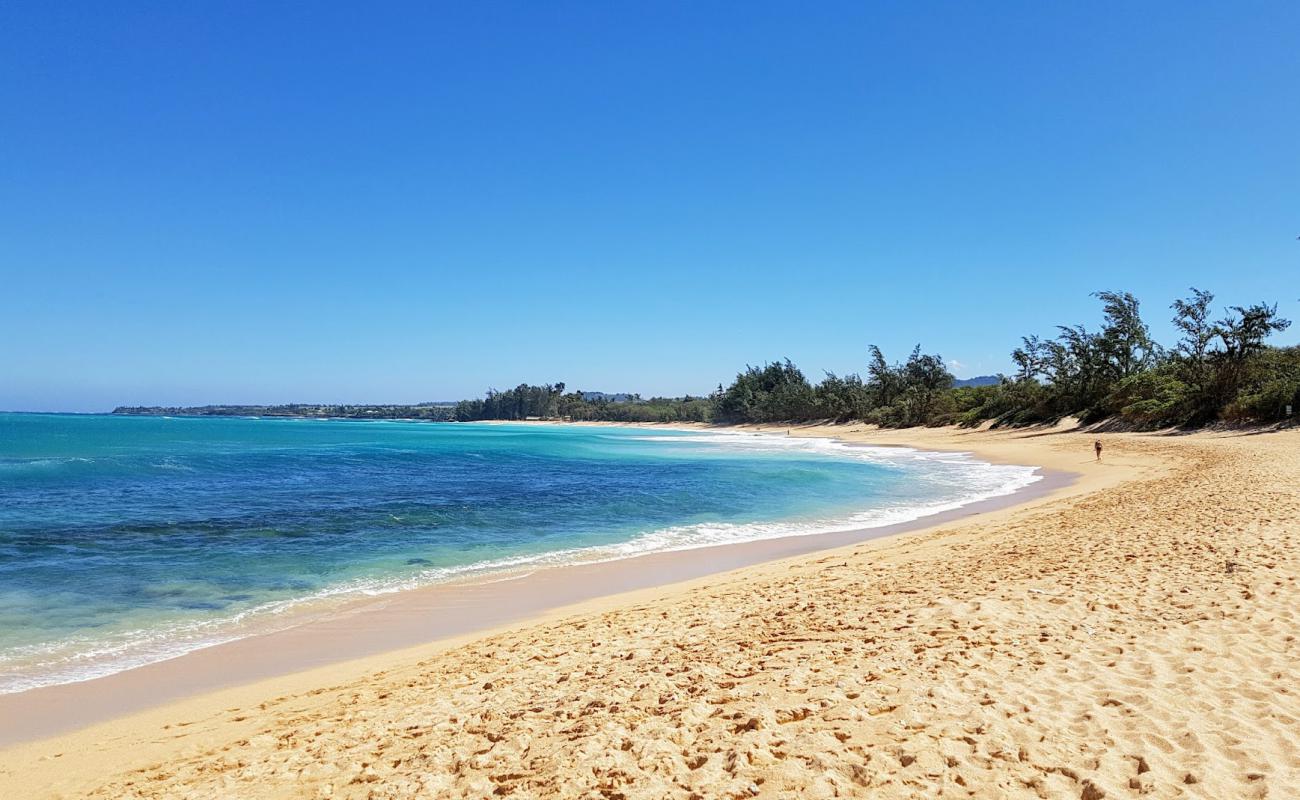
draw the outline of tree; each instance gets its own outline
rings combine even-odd
[[[1017,380],[1035,380],[1045,371],[1048,357],[1048,350],[1046,344],[1042,342],[1037,335],[1022,337],[1022,347],[1014,350],[1011,355],[1013,362],[1018,366]]]
[[[1204,364],[1210,344],[1216,336],[1215,326],[1210,322],[1210,306],[1214,298],[1212,293],[1191,287],[1192,297],[1185,299],[1176,299],[1170,306],[1176,312],[1172,323],[1184,334],[1175,347],[1175,353],[1187,361],[1198,364]]]
[[[868,365],[869,380],[868,385],[874,396],[874,405],[880,407],[892,405],[902,391],[902,378],[901,371],[898,367],[890,365],[885,359],[881,350],[877,345],[873,344],[868,347],[872,358]]]
[[[1230,360],[1243,361],[1252,354],[1263,349],[1265,339],[1273,334],[1287,329],[1291,322],[1278,316],[1276,304],[1270,306],[1265,303],[1259,303],[1248,307],[1233,306],[1228,309],[1229,313],[1222,319],[1216,323],[1214,331],[1224,346],[1224,356]]]
[[[1092,333],[1083,325],[1058,326],[1059,334],[1050,352],[1049,363],[1051,367],[1053,385],[1059,410],[1066,414],[1084,412],[1098,405],[1106,393],[1106,357],[1099,334]]]
[[[954,378],[947,370],[941,357],[922,353],[918,343],[905,363],[892,365],[887,362],[878,346],[870,345],[871,359],[868,368],[870,379],[866,386],[869,394],[870,410],[866,416],[871,421],[884,426],[901,426],[923,424],[929,421],[938,394],[951,388]]]
[[[912,352],[903,368],[904,394],[907,408],[906,421],[910,425],[926,424],[929,420],[938,394],[951,388],[955,377],[947,370],[942,357],[936,354],[922,354],[919,343]]]
[[[1139,310],[1139,302],[1131,293],[1104,291],[1093,294],[1103,301],[1104,325],[1095,342],[1108,365],[1113,380],[1121,380],[1149,368],[1158,360],[1159,349],[1152,339],[1147,325],[1142,321]]]
[[[1235,400],[1241,388],[1248,362],[1252,356],[1264,349],[1264,342],[1271,334],[1288,329],[1291,321],[1278,317],[1276,305],[1270,306],[1262,302],[1248,307],[1236,306],[1229,307],[1227,314],[1214,325],[1214,336],[1223,348],[1211,353],[1210,358],[1215,370],[1214,376],[1216,408]]]
[[[830,371],[814,391],[818,418],[827,419],[844,422],[865,417],[871,408],[870,395],[861,378],[856,373],[841,377]]]
[[[759,367],[748,366],[721,395],[716,406],[716,415],[723,420],[737,422],[793,421],[813,418],[816,412],[814,391],[804,375],[790,360],[786,359]]]

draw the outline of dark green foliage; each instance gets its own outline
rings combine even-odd
[[[951,389],[955,378],[946,368],[940,356],[936,355],[921,354],[918,344],[903,367],[903,382],[904,388],[901,400],[903,405],[906,424],[913,425],[926,424],[934,411],[937,400],[942,393]]]
[[[872,406],[872,395],[860,377],[856,374],[840,377],[833,373],[828,373],[814,391],[816,410],[814,416],[819,419],[826,419],[838,422],[844,422],[865,418]]]
[[[647,422],[707,422],[711,420],[714,403],[708,398],[687,396],[682,398],[653,398],[644,401],[636,394],[625,400],[584,399],[584,392],[564,393],[565,383],[539,385],[523,384],[506,392],[489,391],[484,399],[462,401],[455,406],[454,418],[459,421],[548,419],[564,419],[584,421]]]
[[[1118,383],[1112,393],[1109,404],[1121,418],[1139,427],[1159,427],[1184,423],[1196,413],[1197,394],[1181,377],[1178,363],[1170,362],[1153,369],[1133,375]]]
[[[1211,321],[1214,294],[1193,288],[1191,297],[1173,302],[1174,324],[1182,336],[1168,353],[1153,342],[1139,316],[1137,301],[1127,294],[1099,293],[1104,305],[1105,323],[1101,334],[1089,335],[1081,326],[1063,331],[1058,344],[1069,353],[1064,369],[1049,372],[1050,405],[1061,414],[1076,414],[1086,421],[1115,417],[1137,427],[1188,426],[1224,419],[1237,422],[1278,420],[1284,417],[1288,395],[1295,397],[1290,352],[1265,345],[1266,338],[1289,327],[1289,321],[1279,318],[1275,305],[1232,306],[1219,321]],[[1024,349],[1012,354],[1018,364],[1029,359]]]
[[[559,402],[565,388],[565,383],[538,385],[521,384],[514,389],[501,392],[490,389],[483,400],[463,400],[455,406],[455,419],[459,421],[484,420],[501,420],[548,419],[558,416]]]
[[[1292,407],[1293,414],[1300,414],[1300,347],[1270,348],[1258,351],[1248,362],[1242,378],[1242,383],[1234,399],[1224,408],[1223,417],[1230,421],[1269,421],[1285,419],[1287,405]]]
[[[860,419],[891,427],[927,424],[944,405],[945,393],[951,389],[953,378],[938,355],[922,354],[918,345],[904,364],[889,364],[879,349],[872,345],[866,382],[857,375],[839,376],[830,372],[817,386],[812,386],[800,370],[788,360],[748,368],[737,376],[731,385],[715,394],[715,420],[726,422],[799,422],[817,420],[846,421]]]
[[[736,377],[731,386],[719,393],[715,398],[715,419],[725,422],[761,422],[809,420],[817,417],[814,390],[803,374],[790,360],[757,367],[750,366]]]
[[[616,402],[605,400],[584,400],[582,394],[576,392],[563,396],[559,406],[559,413],[562,418],[581,421],[595,420],[621,422],[709,422],[712,418],[713,402],[710,398],[688,396],[681,398],[653,398],[643,401],[638,396],[628,401]]]
[[[1243,393],[1259,386],[1257,375],[1261,367],[1257,356],[1265,350],[1264,340],[1272,334],[1286,329],[1291,322],[1277,317],[1276,306],[1261,303],[1248,307],[1232,306],[1224,318],[1215,323],[1214,332],[1218,347],[1210,351],[1208,355],[1213,377],[1211,388],[1213,398],[1218,404],[1228,405],[1236,403]]]
[[[957,413],[951,421],[956,424],[968,427],[973,427],[990,420],[1006,425],[1018,425],[1048,422],[1058,419],[1060,415],[1053,410],[1052,397],[1048,388],[1034,379],[1024,378],[1015,381],[1004,378],[1002,383],[992,386],[980,387],[978,392],[963,394],[959,388],[953,392],[958,402]]]
[[[1138,301],[1129,293],[1099,292],[1094,294],[1103,303],[1103,325],[1099,332],[1091,332],[1084,325],[1060,326],[1057,340],[1045,344],[1045,373],[1053,390],[1050,403],[1057,415],[1077,414],[1087,422],[1109,416],[1115,411],[1110,400],[1111,391],[1120,382],[1153,366],[1160,359],[1160,349],[1150,338],[1148,326],[1141,319]],[[1013,359],[1017,359],[1018,350],[1013,352]]]
[[[811,407],[805,401],[810,390],[802,374],[789,361],[746,370],[728,389],[718,391],[718,420],[737,422],[763,422],[826,419],[839,421],[860,420],[886,427],[955,424],[973,426],[990,420],[1002,425],[1043,423],[1074,415],[1088,422],[1114,418],[1138,428],[1201,424],[1218,419],[1267,422],[1285,418],[1287,405],[1300,411],[1300,348],[1270,348],[1264,340],[1289,326],[1269,304],[1230,307],[1221,319],[1212,322],[1213,295],[1193,288],[1191,298],[1174,302],[1174,323],[1183,337],[1168,351],[1154,341],[1134,295],[1122,292],[1098,292],[1103,320],[1096,330],[1083,325],[1060,326],[1054,339],[1027,336],[1011,355],[1018,372],[995,385],[952,388],[953,379],[938,356],[922,354],[918,346],[904,363],[890,363],[878,347],[870,346],[865,379],[831,374],[811,390]],[[799,402],[779,401],[793,395]]]
[[[905,363],[892,365],[887,362],[878,347],[870,346],[871,359],[868,369],[870,377],[867,387],[873,408],[862,418],[883,427],[902,427],[929,424],[937,412],[947,410],[947,404],[941,404],[940,400],[951,388],[955,378],[947,371],[941,356],[922,353],[919,345],[914,349]]]
[[[1138,300],[1131,293],[1099,292],[1093,295],[1103,302],[1104,325],[1096,340],[1104,377],[1113,381],[1124,380],[1155,365],[1161,357],[1161,348],[1151,339],[1148,326],[1141,320]]]

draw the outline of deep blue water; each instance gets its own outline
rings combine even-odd
[[[1030,468],[987,465],[957,456],[769,436],[618,428],[441,424],[408,422],[0,414],[0,693],[103,674],[234,637],[310,604],[490,572],[785,535],[889,524],[1019,488],[1035,479]]]

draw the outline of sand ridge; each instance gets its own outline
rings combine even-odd
[[[165,729],[156,715],[0,752],[0,796],[177,797],[897,797],[1300,797],[1300,649],[1296,642],[1300,591],[1300,430],[1260,435],[1107,436],[1107,462],[1089,466],[1090,434],[849,431],[848,438],[964,449],[1031,463],[1071,464],[1097,478],[1048,502],[887,540],[741,570],[648,598],[514,628],[412,661],[376,657],[368,673],[275,695],[196,719],[193,706],[176,703]]]

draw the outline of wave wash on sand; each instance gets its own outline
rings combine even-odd
[[[328,616],[362,600],[444,583],[496,580],[548,567],[605,562],[655,553],[896,525],[1012,493],[1041,479],[1032,467],[988,464],[960,454],[849,445],[844,442],[748,432],[650,432],[626,429],[487,425],[438,426],[364,422],[21,417],[15,424],[17,446],[41,447],[43,439],[74,432],[91,457],[61,452],[55,456],[0,459],[11,473],[29,473],[10,495],[35,497],[6,514],[17,555],[0,559],[0,570],[12,577],[0,596],[0,694],[89,680]]]

